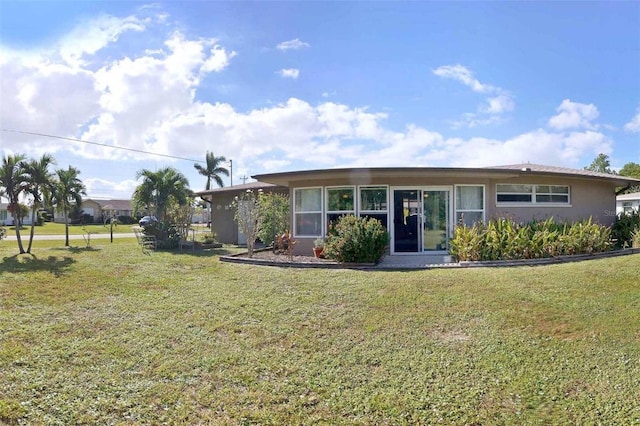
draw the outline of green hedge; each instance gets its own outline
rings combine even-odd
[[[634,211],[630,213],[622,214],[618,214],[616,221],[612,227],[612,237],[617,247],[621,248],[633,246],[634,242],[634,233],[640,232],[640,212]]]
[[[337,221],[330,224],[323,252],[324,256],[341,262],[350,263],[372,263],[377,262],[386,250],[389,239],[388,233],[379,220],[374,218],[360,217],[356,217],[352,215],[341,216]]]
[[[557,223],[551,218],[545,221],[536,221],[525,224],[519,224],[511,219],[502,218],[489,221],[487,224],[477,223],[470,227],[461,224],[456,227],[450,246],[451,256],[459,261],[481,261],[542,258],[564,255],[584,254],[607,251],[611,249],[613,245],[611,239],[611,228],[594,223],[590,219],[573,223]]]

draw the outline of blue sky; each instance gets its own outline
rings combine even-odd
[[[60,136],[189,159],[203,160],[207,150],[234,160],[234,184],[243,176],[278,171],[355,166],[485,166],[529,162],[580,168],[588,164],[602,151],[610,156],[614,168],[640,160],[640,2],[171,2],[165,3],[105,2],[1,1],[0,6],[0,125],[2,129]],[[23,153],[35,157],[47,151],[55,156],[59,167],[77,166],[92,198],[128,198],[135,187],[137,170],[174,166],[186,175],[195,191],[203,189],[205,181],[193,168],[193,162],[2,130],[0,134],[0,154]]]

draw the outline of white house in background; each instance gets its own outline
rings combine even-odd
[[[616,213],[618,214],[623,213],[640,212],[640,192],[625,194],[616,196]]]
[[[11,212],[8,211],[8,203],[0,203],[0,226],[12,226],[14,223],[14,219]],[[31,216],[30,211],[27,216],[23,218],[22,225],[31,225]]]

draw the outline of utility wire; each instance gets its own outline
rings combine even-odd
[[[151,155],[159,156],[167,158],[182,160],[200,163],[206,163],[205,161],[193,159],[146,151],[136,149],[117,146],[94,142],[73,138],[40,133],[17,130],[0,128],[0,131],[13,133],[30,135],[70,141],[110,148]]]

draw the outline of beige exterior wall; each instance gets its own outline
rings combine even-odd
[[[557,221],[566,221],[573,222],[590,218],[595,222],[608,226],[614,224],[616,217],[615,207],[616,203],[615,188],[609,183],[595,180],[567,179],[562,179],[551,177],[534,177],[530,178],[518,178],[506,180],[493,179],[487,190],[488,212],[487,220],[499,217],[510,217],[519,222],[528,222],[534,220],[544,220],[552,217]],[[570,204],[561,206],[538,204],[527,206],[508,206],[496,204],[496,185],[499,183],[529,184],[570,185]]]
[[[232,206],[235,197],[242,191],[225,191],[217,192],[212,195],[207,195],[206,198],[213,201],[211,206],[212,210],[212,230],[216,233],[217,241],[227,244],[238,244],[238,226],[234,219],[235,210]],[[285,193],[289,193],[285,190],[276,190],[273,192]],[[264,190],[266,193],[270,190]]]
[[[393,196],[391,192],[394,187],[414,187],[418,189],[433,186],[442,186],[454,189],[456,185],[484,185],[485,190],[484,211],[485,220],[498,217],[508,216],[519,222],[527,222],[533,220],[542,220],[552,217],[559,221],[576,221],[591,218],[596,222],[610,226],[616,219],[616,207],[615,188],[613,183],[596,179],[587,179],[540,175],[522,176],[488,176],[484,177],[472,176],[435,176],[431,174],[426,176],[409,171],[403,176],[377,176],[373,173],[365,176],[361,174],[350,177],[314,179],[295,181],[290,184],[290,193],[292,220],[294,212],[294,192],[296,188],[323,187],[323,211],[326,216],[326,187],[341,186],[383,185],[389,187],[389,226],[391,227]],[[522,205],[496,205],[496,184],[569,185],[570,189],[570,202],[568,206],[536,204]],[[312,255],[313,242],[318,237],[296,237],[295,253],[299,255]],[[451,194],[452,204],[455,199],[455,190]]]
[[[211,206],[211,211],[212,221],[211,226],[216,235],[217,241],[227,244],[237,244],[238,240],[238,231],[236,222],[234,220],[234,209],[232,208],[232,204],[237,193],[235,192],[218,193],[213,198],[213,202]]]

